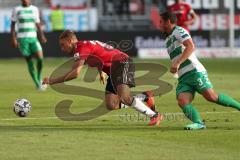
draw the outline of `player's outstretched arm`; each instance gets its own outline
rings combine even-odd
[[[186,25],[189,26],[189,25],[193,25],[196,21],[198,17],[194,10],[191,10],[190,13],[189,13],[191,18],[183,23]]]
[[[78,77],[82,68],[84,64],[85,60],[79,60],[75,62],[73,66],[71,71],[68,72],[64,75],[60,77],[55,78],[51,78],[47,77],[43,79],[43,84],[51,84],[49,85],[60,83],[67,81],[69,81]]]
[[[183,44],[185,47],[184,51],[183,52],[179,58],[172,64],[171,69],[170,68],[171,73],[175,73],[177,72],[180,65],[191,56],[192,53],[194,52],[195,48],[194,44],[191,38],[186,40],[183,43]]]
[[[18,44],[16,36],[15,27],[16,22],[14,21],[12,21],[11,24],[11,36],[12,34],[11,42],[13,47],[16,48],[18,47]]]

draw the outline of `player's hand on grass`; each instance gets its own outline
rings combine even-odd
[[[100,75],[100,83],[105,84],[105,82],[106,74],[103,72],[101,72]]]
[[[16,38],[12,38],[12,45],[15,49],[16,48],[18,47],[18,43]]]
[[[173,62],[171,67],[170,72],[174,74],[177,73],[178,69],[179,69],[180,63],[176,62]]]
[[[50,84],[50,78],[49,77],[45,77],[42,82],[43,85],[48,84],[46,85]]]

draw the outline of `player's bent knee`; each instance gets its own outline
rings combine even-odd
[[[205,97],[207,101],[212,102],[217,102],[218,100],[218,95],[217,95],[213,94],[215,95],[210,95],[206,97]]]
[[[132,104],[132,97],[130,96],[123,96],[121,97],[120,98],[122,103],[127,104],[125,105],[131,106]]]
[[[114,104],[110,103],[108,104],[106,104],[107,109],[110,110],[115,110],[119,109],[119,105]]]
[[[185,106],[190,103],[188,100],[182,99],[178,99],[178,103],[179,107],[183,108]]]

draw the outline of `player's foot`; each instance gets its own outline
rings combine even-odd
[[[156,110],[155,107],[155,101],[154,96],[152,91],[147,91],[142,93],[145,95],[146,95],[146,96],[145,100],[144,100],[149,108],[154,111]]]
[[[47,89],[47,85],[46,84],[42,84],[42,82],[41,80],[39,87],[36,89],[39,91],[45,91]]]
[[[39,91],[46,91],[47,87],[48,86],[42,85],[36,89]]]
[[[190,124],[184,127],[185,130],[195,130],[206,129],[206,127],[204,123],[194,123]]]
[[[157,125],[155,126],[160,126],[161,121],[165,120],[164,119],[164,116],[158,113],[156,113],[156,115],[152,117],[149,123],[150,126]]]

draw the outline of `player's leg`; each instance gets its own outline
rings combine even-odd
[[[107,109],[110,110],[116,110],[120,108],[119,103],[120,105],[120,100],[118,96],[118,95],[111,93],[106,93],[105,96],[105,100]]]
[[[111,75],[112,83],[115,89],[117,94],[119,97],[121,102],[126,105],[131,107],[144,114],[152,118],[150,122],[149,125],[159,125],[161,120],[163,119],[163,116],[154,111],[153,111],[148,107],[139,99],[131,95],[130,88],[135,86],[134,76],[135,72],[135,67],[133,61],[130,59],[127,60],[122,62],[121,61],[117,61],[112,64],[111,71]]]
[[[105,94],[105,98],[106,106],[108,110],[114,110],[126,108],[130,107],[121,102],[119,96],[117,94],[111,93],[110,92]]]
[[[111,77],[110,76],[107,80],[107,82],[105,90],[105,101],[107,109],[112,110],[120,109],[122,108],[126,108],[129,106],[127,106],[120,101],[120,99],[115,90],[112,83]]]
[[[210,88],[205,90],[201,93],[205,99],[211,102],[213,102],[220,105],[228,107],[231,107],[235,109],[240,110],[240,103],[232,98],[232,97],[226,95],[221,93],[219,94],[215,92],[212,88]]]
[[[35,70],[34,64],[31,53],[30,44],[28,41],[29,40],[23,39],[18,39],[19,47],[20,52],[21,52],[25,59],[27,63],[29,74],[30,72],[30,75],[34,82],[37,88],[38,88],[40,84],[38,80],[36,71]]]
[[[125,108],[126,108],[130,107],[120,101],[120,99],[115,90],[112,84],[112,82],[110,76],[107,80],[107,82],[105,92],[105,100],[107,109],[112,110],[120,109]],[[148,107],[154,111],[155,111],[155,104],[153,94],[151,91],[148,91],[141,93],[134,96],[135,97],[142,101],[147,103]]]
[[[105,93],[105,102],[106,100],[107,109],[112,110],[120,109],[124,108],[128,108],[129,106],[120,101],[120,100],[119,96],[113,93],[109,92],[107,93]],[[132,97],[134,97],[137,98],[143,102],[146,102],[147,106],[152,110],[154,111],[156,110],[155,107],[154,97],[150,95],[148,95],[149,91],[148,92],[144,92],[136,95]]]
[[[117,90],[117,94],[119,97],[121,102],[136,109],[136,110],[149,116],[150,117],[152,117],[157,113],[153,111],[142,102],[139,98],[131,96],[131,94],[129,86],[125,84],[118,84],[116,88]]]
[[[120,99],[118,95],[110,92],[106,93],[105,94],[105,100],[107,108],[107,109],[112,110],[120,109],[124,108],[128,108],[129,106],[120,101]],[[149,96],[149,98],[146,94],[145,96],[145,92],[144,92],[140,94],[138,94],[134,96],[133,97],[137,98],[143,102],[146,102],[148,107],[152,110],[155,111],[155,107],[154,98]]]
[[[43,53],[40,51],[36,53],[37,59],[37,70],[38,80],[41,81],[42,75],[43,61]]]
[[[203,123],[199,113],[195,107],[191,104],[193,100],[195,94],[195,90],[193,86],[189,82],[193,81],[192,80],[192,79],[188,77],[180,80],[176,89],[177,99],[179,107],[181,108],[184,114],[187,118],[193,122],[192,124],[185,126],[185,129],[191,130],[204,129],[205,127],[204,123]]]
[[[159,126],[161,121],[163,120],[163,116],[152,110],[147,106],[139,99],[135,97],[131,96],[131,94],[129,86],[125,84],[118,84],[116,88],[117,88],[117,93],[120,99],[120,101],[129,106],[130,106],[139,112],[144,114],[151,118],[149,125],[155,125]]]
[[[122,108],[127,108],[127,106],[131,106],[133,99],[133,98],[130,94],[130,87],[129,89],[128,85],[120,84],[118,89],[116,86],[116,89],[113,86],[112,81],[110,76],[107,81],[106,89],[105,94],[105,99],[106,105],[109,110],[114,110]],[[140,101],[144,99],[139,95],[137,99],[141,100]],[[116,90],[118,91],[116,93],[115,89]]]
[[[201,93],[205,99],[211,102],[212,102],[216,103],[220,105],[234,108],[238,110],[240,110],[240,103],[232,98],[224,94],[219,94],[214,91],[213,86],[208,77],[207,72],[203,73],[199,73],[198,75],[196,87],[199,93]]]
[[[144,102],[146,102],[147,106],[152,110],[154,111],[156,110],[155,103],[154,95],[152,91],[147,91],[143,92],[134,96],[135,97],[139,99]]]
[[[33,78],[34,83],[38,89],[40,86],[40,81],[38,80],[37,73],[34,66],[34,62],[32,56],[26,56],[25,59],[27,63],[29,73],[30,73],[32,80]]]
[[[116,110],[121,108],[121,102],[119,97],[116,93],[112,85],[111,80],[112,79],[108,78],[106,87],[105,92],[105,100],[106,106],[108,110]]]
[[[192,103],[193,97],[192,93],[184,92],[185,93],[180,93],[177,98],[179,107],[181,107],[182,110],[185,116],[194,123],[202,123],[202,120],[199,113],[196,109],[191,103]]]
[[[123,84],[119,84],[116,88],[117,92],[117,94],[112,86],[109,77],[106,87],[105,100],[107,108],[110,110],[115,110],[121,108],[126,105],[127,106],[131,106],[142,113],[146,113],[149,117],[152,117],[157,114],[156,113],[150,109],[139,99],[130,95],[130,87],[129,89],[128,85]],[[133,101],[135,102],[134,104],[139,103],[141,104],[138,106],[134,105],[133,106]]]
[[[32,43],[31,44],[31,50],[34,54],[36,56],[37,64],[37,76],[39,81],[41,82],[41,77],[43,65],[43,55],[42,48],[38,40],[37,40]]]

